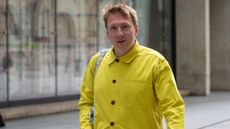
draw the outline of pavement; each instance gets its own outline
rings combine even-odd
[[[211,95],[207,96],[183,96],[184,99],[186,104],[185,121],[185,129],[230,129],[230,92],[212,92]],[[35,115],[33,116],[14,119],[7,119],[6,122],[6,127],[1,128],[4,129],[79,129],[79,112],[76,110],[71,110],[73,111],[58,112],[46,115],[38,115],[40,116]]]
[[[185,129],[230,129],[230,92],[212,92],[211,95],[207,96],[188,96],[184,97],[185,103],[186,103],[185,122]]]

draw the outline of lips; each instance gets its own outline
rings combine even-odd
[[[124,43],[126,41],[124,40],[121,40],[117,41],[117,43]]]

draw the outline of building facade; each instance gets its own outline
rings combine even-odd
[[[119,2],[125,2],[133,7],[137,10],[140,27],[140,32],[138,36],[139,43],[157,50],[167,58],[175,74],[178,84],[179,90],[188,90],[191,94],[202,95],[206,95],[210,94],[211,90],[230,90],[230,85],[227,83],[230,76],[230,61],[228,56],[230,51],[229,36],[230,26],[228,13],[230,5],[229,0],[191,0],[189,1],[181,0],[82,0],[0,0],[0,107],[15,105],[74,99],[80,98],[80,85],[87,63],[91,56],[97,52],[100,48],[111,47],[107,39],[104,25],[101,14],[101,9],[107,4]]]
[[[158,15],[158,19],[154,21],[157,25],[158,29],[154,33],[165,31],[165,28],[170,29],[171,23],[164,24],[164,20],[171,21],[170,10],[164,11],[165,5],[171,5],[165,2],[166,0],[155,1],[147,0],[143,1],[137,0],[65,0],[0,0],[0,59],[1,63],[0,68],[0,105],[5,106],[36,103],[51,101],[56,101],[70,99],[77,99],[80,94],[80,84],[88,61],[99,49],[111,46],[107,39],[104,25],[101,14],[101,9],[107,4],[119,2],[124,2],[132,6],[137,10],[139,17],[139,21],[141,30],[138,39],[143,45],[152,46],[155,44],[148,44],[149,38],[149,32],[151,4],[155,5],[155,9],[154,13]],[[167,44],[171,45],[171,33],[168,34]],[[166,44],[161,37],[155,38],[162,43]],[[158,45],[159,50],[163,50],[163,45]],[[169,58],[171,61],[171,54]]]
[[[228,13],[230,9],[230,0],[192,0],[188,1],[184,0],[176,0],[176,63],[177,75],[178,87],[181,89],[185,89],[189,90],[192,94],[201,95],[206,95],[210,94],[212,90],[216,90],[229,91],[230,89],[229,81],[230,77],[230,59],[228,56],[230,53],[230,26],[230,16]]]

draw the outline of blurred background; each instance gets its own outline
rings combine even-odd
[[[230,24],[229,20],[230,0],[124,0],[0,0],[0,110],[6,118],[13,118],[4,110],[21,106],[33,106],[39,104],[70,102],[70,106],[65,105],[69,110],[73,110],[77,109],[76,102],[80,96],[80,85],[87,63],[92,55],[96,53],[99,49],[111,46],[106,36],[106,32],[102,18],[102,14],[101,9],[107,4],[119,2],[124,2],[135,8],[138,14],[140,29],[138,39],[141,44],[152,48],[163,54],[169,62],[172,68],[180,91],[183,96],[208,96],[214,92],[219,91],[230,91],[229,79],[230,79],[230,42]],[[31,109],[27,111],[25,116],[30,116]],[[47,114],[51,109],[45,109]]]

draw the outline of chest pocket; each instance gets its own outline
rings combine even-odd
[[[151,84],[151,82],[149,82],[149,80],[141,78],[135,78],[131,77],[125,80],[125,85],[123,86],[127,87],[123,94],[125,94],[124,99],[126,99],[127,100],[128,108],[136,110],[141,110],[145,109],[149,107],[151,103],[153,92]]]

